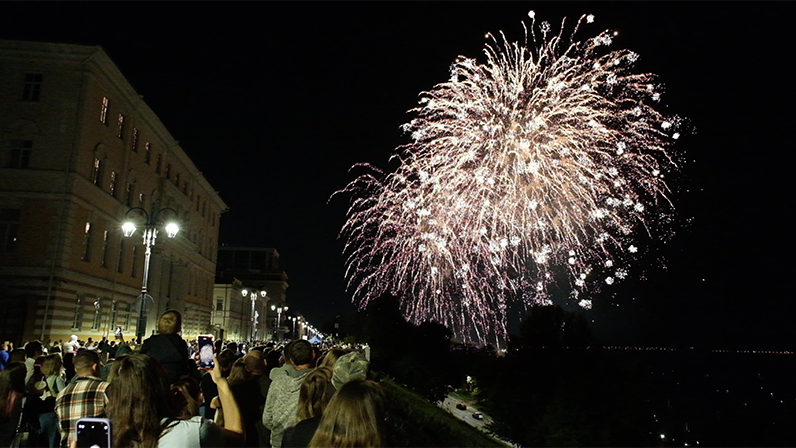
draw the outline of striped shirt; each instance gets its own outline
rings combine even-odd
[[[105,391],[109,384],[96,377],[81,377],[77,376],[72,379],[67,387],[57,395],[55,410],[59,419],[62,444],[66,442],[67,446],[76,440],[75,427],[80,418],[100,417],[104,415],[104,410],[108,401]]]

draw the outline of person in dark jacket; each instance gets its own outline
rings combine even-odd
[[[167,372],[169,384],[174,384],[183,376],[195,377],[196,368],[191,369],[187,344],[178,333],[181,331],[181,314],[174,310],[164,312],[158,321],[158,333],[145,340],[140,353],[147,354],[158,360]]]

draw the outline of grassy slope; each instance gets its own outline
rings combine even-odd
[[[380,382],[386,388],[388,399],[388,419],[387,423],[391,446],[401,447],[506,447],[506,445],[451,415],[447,412],[423,398],[405,389],[391,380],[385,379]]]

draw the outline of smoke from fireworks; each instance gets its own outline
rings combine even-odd
[[[627,50],[609,51],[614,33],[607,31],[581,42],[574,39],[580,24],[593,22],[593,16],[582,15],[568,39],[563,36],[565,22],[556,36],[547,22],[537,25],[531,12],[530,40],[526,27],[525,43],[509,42],[502,33],[485,46],[486,63],[461,56],[452,66],[450,80],[422,93],[413,119],[403,127],[413,139],[395,155],[400,165],[387,176],[374,169],[351,182],[342,192],[352,193],[352,203],[341,234],[346,241],[346,278],[360,305],[387,292],[399,296],[406,316],[414,322],[433,320],[444,324],[465,339],[505,334],[507,307],[513,299],[529,304],[551,304],[549,288],[563,269],[572,288],[572,299],[584,308],[591,308],[592,301],[578,294],[620,281],[628,275],[626,264],[642,248],[634,235],[638,230],[651,235],[655,223],[671,209],[663,174],[677,169],[666,148],[678,137],[679,118],[666,118],[653,108],[661,96],[653,74],[633,74],[630,70],[639,55]]]

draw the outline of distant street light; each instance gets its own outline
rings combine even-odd
[[[256,338],[258,320],[259,314],[255,310],[255,302],[259,294],[264,300],[267,294],[264,290],[260,291],[254,290],[250,292],[246,289],[243,289],[241,292],[244,297],[250,296],[252,308],[251,309],[251,316],[252,328],[250,334],[250,341],[253,342]]]
[[[175,238],[179,230],[178,225],[172,221],[165,222],[157,220],[161,213],[168,211],[172,212],[176,218],[178,216],[176,211],[170,208],[163,208],[151,213],[147,212],[143,207],[133,207],[128,210],[125,216],[126,220],[122,226],[122,230],[125,237],[132,237],[137,229],[132,220],[127,220],[130,213],[134,211],[143,215],[145,219],[143,231],[143,243],[146,247],[143,276],[141,294],[138,299],[140,304],[138,323],[136,327],[137,336],[143,337],[146,331],[144,322],[145,304],[147,300],[154,302],[151,296],[147,294],[147,286],[149,271],[151,252],[151,247],[154,246],[158,233],[158,227],[162,227],[166,231],[168,238]]]
[[[290,319],[293,321],[293,339],[296,339],[297,334],[296,333],[296,328],[297,316],[296,318],[295,316]]]
[[[272,311],[277,311],[278,315],[278,318],[276,327],[274,331],[277,332],[279,327],[281,326],[281,315],[283,311],[287,311],[288,307],[287,306],[281,307],[277,307],[274,305],[271,306]]]

